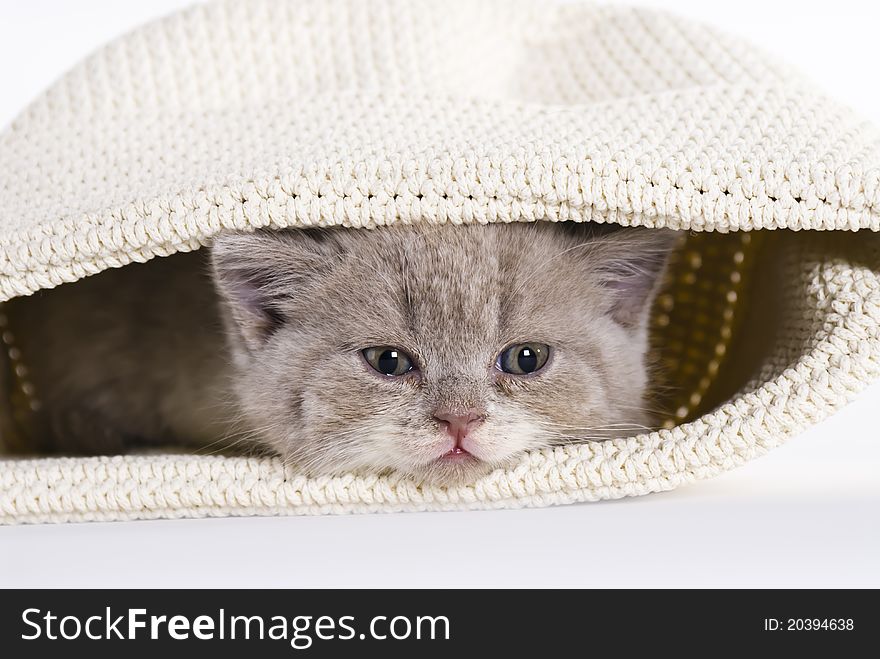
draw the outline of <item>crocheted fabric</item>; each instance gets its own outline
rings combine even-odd
[[[373,226],[402,222],[593,221],[718,232],[767,229],[880,230],[880,134],[797,76],[748,45],[703,26],[653,11],[540,2],[391,0],[231,0],[198,7],[139,29],[97,52],[55,84],[0,136],[0,300],[23,295],[125,264],[198,248],[221,230],[294,226]],[[775,231],[757,257],[740,342],[743,352],[760,343],[756,366],[707,411],[683,425],[640,436],[529,453],[514,467],[457,488],[426,487],[395,476],[304,477],[269,459],[169,455],[107,458],[0,460],[0,523],[246,514],[276,514],[536,506],[656,492],[727,470],[766,451],[835,410],[878,375],[880,359],[880,243],[872,233]]]

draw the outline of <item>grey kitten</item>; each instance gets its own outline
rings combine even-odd
[[[43,434],[57,451],[116,452],[139,446],[192,442],[203,446],[223,437],[265,447],[311,474],[396,470],[438,484],[455,484],[512,463],[525,451],[578,440],[594,440],[629,434],[653,422],[645,407],[648,312],[672,242],[672,232],[540,222],[490,226],[394,226],[370,230],[293,230],[224,235],[214,240],[208,265],[203,254],[180,255],[103,274],[13,303],[11,319],[26,329],[25,360],[29,360],[43,405]]]

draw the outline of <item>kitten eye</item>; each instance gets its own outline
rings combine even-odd
[[[393,347],[371,347],[363,350],[362,355],[369,365],[377,372],[387,376],[401,376],[413,370],[414,366],[411,359],[405,352]]]
[[[526,375],[540,370],[546,363],[549,357],[550,349],[548,345],[539,343],[529,343],[510,346],[499,355],[496,367],[505,372],[518,375]]]

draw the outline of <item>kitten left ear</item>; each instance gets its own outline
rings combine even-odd
[[[676,232],[662,229],[646,229],[634,228],[619,230],[602,239],[599,272],[604,286],[613,295],[611,315],[622,326],[633,329],[641,327],[647,320],[651,305],[658,291],[670,253],[676,242]]]
[[[282,272],[277,257],[273,258],[278,238],[258,232],[251,234],[226,234],[215,239],[212,246],[212,265],[215,284],[233,323],[230,328],[234,326],[247,347],[252,350],[260,346],[284,321],[278,303],[278,290],[274,280],[280,277]]]
[[[214,239],[211,249],[213,273],[216,286],[238,333],[249,350],[257,350],[286,321],[285,308],[293,295],[299,295],[310,287],[309,281],[330,268],[339,252],[338,247],[319,230],[289,230],[273,231],[264,230],[251,233],[236,233],[222,234]]]

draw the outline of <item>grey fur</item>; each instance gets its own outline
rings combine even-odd
[[[224,234],[214,242],[209,265],[203,253],[180,255],[107,273],[14,303],[11,316],[28,330],[24,350],[46,405],[45,426],[53,447],[61,451],[116,452],[137,445],[192,443],[207,445],[224,436],[273,451],[311,473],[395,469],[432,482],[455,483],[513,462],[523,451],[576,440],[596,440],[627,433],[653,422],[645,409],[647,314],[672,238],[671,232],[543,223],[484,226],[394,226],[370,231],[343,229]],[[471,458],[459,462],[440,459],[450,442],[433,415],[439,409],[479,409],[485,420],[472,434]],[[551,359],[542,371],[522,378],[500,372],[493,365],[504,347],[527,340],[551,345]],[[399,378],[380,377],[364,363],[359,350],[376,345],[400,347],[415,358],[419,373]]]

